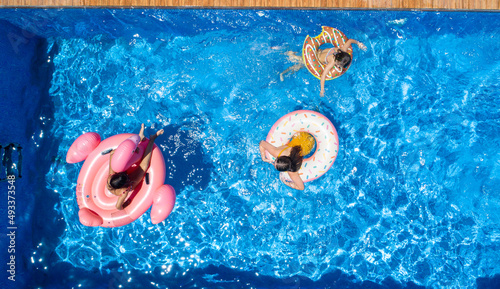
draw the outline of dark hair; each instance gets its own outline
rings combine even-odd
[[[301,147],[299,146],[294,146],[291,151],[289,156],[280,156],[276,159],[275,164],[275,168],[279,171],[285,171],[296,172],[300,169],[302,162],[303,158],[301,154]]]
[[[130,179],[127,173],[125,172],[120,172],[112,175],[109,181],[109,186],[113,189],[117,189],[124,188],[128,186],[130,182]]]
[[[343,68],[347,68],[351,62],[351,57],[348,53],[341,50],[335,55],[335,60],[338,61]]]

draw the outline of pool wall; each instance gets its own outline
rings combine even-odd
[[[17,151],[12,153],[11,161],[6,162],[3,154],[2,175],[4,181],[0,182],[5,198],[0,207],[0,214],[5,221],[0,230],[0,255],[3,260],[9,260],[8,270],[2,270],[0,284],[4,284],[3,288],[23,288],[32,278],[32,270],[30,270],[30,253],[37,243],[48,236],[55,236],[62,232],[57,232],[51,224],[54,220],[44,220],[33,218],[35,210],[52,210],[56,200],[52,194],[46,194],[44,177],[52,160],[45,157],[52,155],[50,151],[57,144],[51,143],[49,139],[43,137],[43,133],[50,129],[52,109],[48,91],[53,70],[48,58],[47,41],[43,38],[13,25],[6,21],[0,20],[1,31],[0,36],[0,67],[0,93],[1,105],[0,122],[2,126],[2,132],[0,136],[0,145],[5,146],[14,143]],[[10,183],[4,179],[9,167],[9,174],[15,175],[16,179]],[[50,232],[37,230],[42,227],[48,228]],[[11,198],[7,199],[7,189]]]

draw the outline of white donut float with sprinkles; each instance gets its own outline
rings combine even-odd
[[[337,156],[339,148],[338,134],[330,120],[320,113],[308,110],[299,110],[287,114],[280,118],[272,127],[267,136],[266,141],[277,147],[288,144],[296,133],[302,132],[306,132],[312,135],[316,142],[316,150],[311,156],[303,160],[302,165],[298,172],[304,183],[312,181],[318,178],[327,172],[333,164]],[[268,152],[267,157],[274,159]]]

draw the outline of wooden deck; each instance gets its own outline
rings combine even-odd
[[[294,8],[337,9],[403,9],[432,10],[493,10],[498,11],[500,6],[500,0],[0,0],[0,7],[107,7],[136,7],[191,8],[232,8],[236,7],[245,8]]]

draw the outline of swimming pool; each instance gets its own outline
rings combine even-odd
[[[11,64],[17,73],[3,72],[10,89],[2,91],[4,118],[11,126],[0,139],[2,144],[16,142],[23,144],[23,177],[17,180],[16,288],[236,288],[358,288],[471,287],[492,288],[499,283],[500,245],[500,161],[499,48],[500,20],[499,13],[311,10],[220,10],[62,9],[56,10],[0,9],[3,28],[3,63]],[[78,222],[75,183],[81,165],[66,164],[65,155],[73,140],[83,132],[94,131],[105,137],[124,132],[136,132],[143,121],[150,130],[164,127],[167,133],[157,140],[168,166],[166,182],[177,190],[177,204],[166,222],[153,226],[146,215],[130,225],[112,229],[84,227]],[[296,109],[316,110],[329,118],[337,128],[341,148],[333,168],[318,180],[306,184],[306,191],[294,191],[280,184],[275,171],[261,160],[257,146],[277,119]],[[345,75],[326,84],[326,97],[319,98],[319,82],[304,69],[280,81],[279,73],[291,65],[284,54],[287,50],[300,51],[304,36],[320,34],[322,25],[334,26],[368,46],[366,53],[355,48],[354,64]],[[2,230],[2,247],[9,243],[6,225]],[[1,257],[9,258],[6,246]]]

